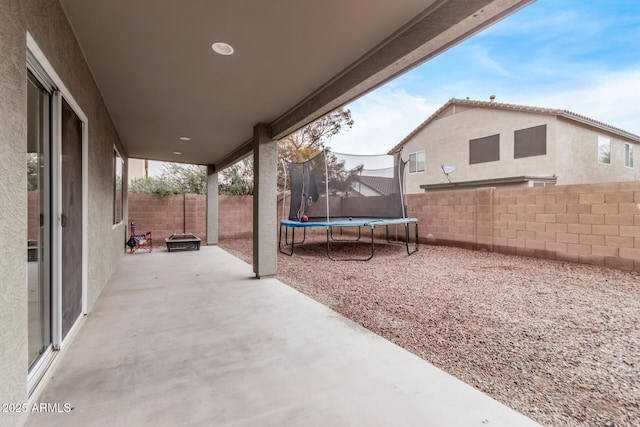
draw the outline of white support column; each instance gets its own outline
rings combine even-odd
[[[207,216],[206,220],[207,234],[207,245],[214,245],[218,244],[218,174],[214,166],[208,164],[207,169]]]
[[[263,278],[273,276],[277,273],[277,141],[271,138],[271,128],[266,124],[259,124],[254,127],[253,141],[254,145],[254,182],[253,205],[253,262],[254,272],[257,278]]]

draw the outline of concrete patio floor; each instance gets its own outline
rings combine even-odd
[[[404,350],[274,279],[255,280],[250,266],[217,247],[203,247],[198,251],[168,253],[163,249],[126,255],[56,368],[37,402],[69,404],[74,408],[70,413],[30,413],[27,426],[431,426],[533,426],[538,424]]]

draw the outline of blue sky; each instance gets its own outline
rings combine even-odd
[[[530,5],[371,93],[348,105],[355,121],[353,129],[334,138],[329,145],[336,151],[354,153],[384,153],[452,97],[486,100],[494,93],[498,102],[567,109],[640,135],[640,0],[538,0]]]

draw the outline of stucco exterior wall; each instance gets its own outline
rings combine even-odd
[[[24,26],[20,17],[21,8],[17,1],[0,0],[0,69],[0,100],[0,194],[0,242],[0,335],[0,402],[26,402],[27,385],[27,265],[24,251],[15,248],[27,248],[27,213],[26,146],[27,135],[26,112],[26,46]],[[25,414],[9,414],[1,413],[0,424],[10,426],[19,425],[26,419]]]
[[[145,160],[141,159],[128,159],[128,182],[131,183],[135,179],[145,178]]]
[[[640,144],[611,132],[605,132],[594,126],[551,114],[525,111],[515,111],[453,104],[439,114],[439,118],[429,123],[405,143],[403,157],[407,158],[412,153],[425,150],[426,168],[425,172],[409,173],[407,179],[407,193],[422,193],[421,185],[445,184],[447,180],[440,170],[440,164],[453,165],[457,168],[450,176],[453,182],[460,182],[526,176],[551,177],[557,175],[557,185],[616,182],[640,180]],[[547,154],[514,159],[514,131],[541,125],[547,125]],[[469,140],[500,134],[500,160],[469,165]],[[611,165],[599,164],[598,159],[598,136],[611,139]],[[636,159],[634,167],[625,167],[625,142],[632,145]],[[512,183],[507,186],[528,186],[528,183]]]
[[[58,1],[34,0],[30,1],[0,0],[0,73],[2,77],[0,85],[0,206],[0,264],[0,379],[0,402],[27,403],[27,263],[24,249],[27,243],[27,207],[26,158],[27,146],[26,97],[27,79],[26,36],[29,32],[88,118],[88,221],[85,225],[88,232],[88,282],[87,297],[89,311],[124,253],[124,245],[126,217],[120,225],[112,226],[112,167],[113,145],[119,146],[121,154],[125,155],[104,102]],[[4,426],[22,425],[25,415],[2,413],[0,423]]]
[[[557,165],[558,185],[566,185],[599,182],[611,182],[631,180],[640,180],[640,145],[622,139],[618,136],[560,119],[557,128],[559,142],[557,148]],[[598,136],[609,138],[611,142],[611,165],[598,163]],[[631,143],[634,147],[635,163],[633,168],[624,167],[624,143]]]
[[[524,112],[516,112],[478,108],[460,108],[456,106],[456,114],[447,115],[432,122],[418,132],[405,146],[402,157],[407,159],[410,153],[425,150],[426,161],[425,172],[407,173],[407,193],[423,193],[419,185],[447,183],[446,178],[440,170],[442,164],[456,166],[456,170],[450,175],[452,181],[466,181],[528,175],[539,176],[552,176],[556,167],[556,145],[557,121],[556,117]],[[547,124],[547,155],[514,159],[514,131]],[[500,134],[500,161],[489,162],[469,165],[469,140]]]

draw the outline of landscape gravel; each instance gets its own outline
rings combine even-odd
[[[607,268],[422,244],[418,253],[408,256],[404,247],[378,243],[374,259],[367,262],[334,262],[327,259],[323,235],[319,235],[298,247],[292,257],[278,254],[278,277],[281,281],[473,386],[512,408],[547,426],[640,426],[640,274]],[[220,247],[250,263],[252,243],[247,239],[222,241]],[[365,253],[369,248],[363,243],[342,243],[333,247],[344,254]]]

